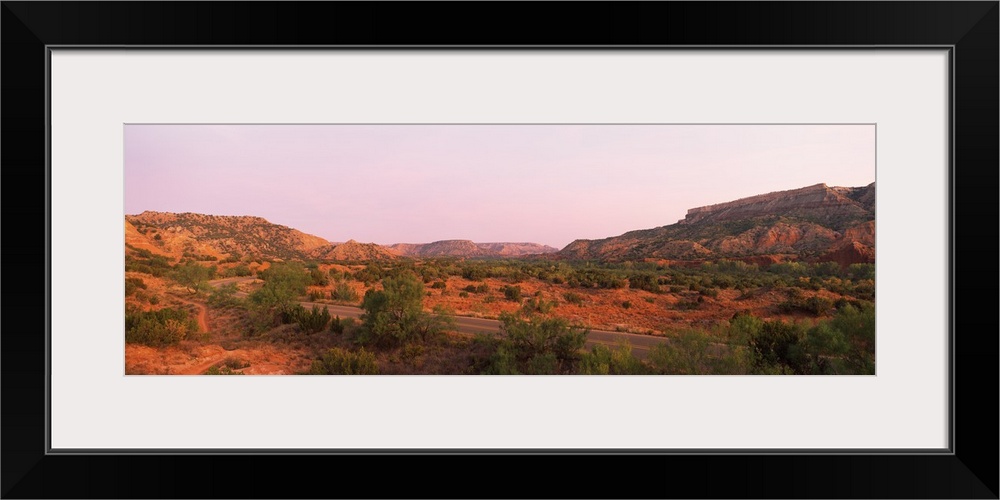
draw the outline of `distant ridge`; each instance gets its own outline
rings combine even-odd
[[[358,242],[353,239],[343,243],[333,243],[322,238],[254,216],[232,216],[146,211],[140,214],[125,216],[126,243],[131,246],[178,258],[183,256],[222,259],[233,256],[272,259],[329,260],[352,261],[391,260],[402,256],[423,257],[516,257],[557,252],[556,248],[534,243],[513,243],[509,242],[477,243],[467,240],[448,240],[422,244],[398,244],[390,246]]]
[[[518,257],[530,255],[553,253],[559,250],[546,245],[524,242],[508,242],[476,243],[469,240],[442,240],[429,243],[420,244],[400,243],[388,246],[394,250],[405,256],[432,257],[442,257],[446,256],[459,257]]]

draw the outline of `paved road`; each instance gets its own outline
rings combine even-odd
[[[612,348],[618,346],[622,341],[626,341],[631,345],[633,354],[640,359],[645,359],[648,355],[650,349],[662,343],[668,342],[667,338],[645,335],[596,330],[590,330],[587,339],[587,345],[591,346],[601,344]],[[496,320],[461,316],[453,316],[456,331],[469,334],[482,334],[500,332],[500,322]],[[310,308],[314,305],[320,308],[327,307],[332,316],[359,318],[364,311],[356,307],[304,301],[299,303],[306,308]],[[210,285],[217,287],[227,284],[254,280],[249,277],[239,277],[209,281]],[[246,293],[238,292],[237,296],[246,296]]]

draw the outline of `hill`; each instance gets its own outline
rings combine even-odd
[[[835,261],[845,265],[857,262],[874,262],[875,187],[875,183],[862,187],[832,187],[820,184],[792,190],[769,193],[688,210],[686,217],[675,224],[649,229],[630,231],[618,236],[595,240],[576,240],[554,255],[562,259],[617,261],[650,259],[691,260],[718,258],[739,258],[755,262],[764,256],[822,261]]]
[[[389,246],[389,248],[405,256],[426,257],[441,257],[445,256],[471,258],[508,257],[520,257],[530,255],[558,252],[558,249],[545,245],[534,243],[512,242],[476,243],[469,240],[443,240],[430,243],[419,244],[401,243]]]
[[[261,217],[249,216],[225,216],[190,213],[175,213],[147,211],[137,215],[126,215],[126,243],[133,247],[145,249],[169,256],[194,258],[211,257],[218,259],[247,256],[268,259],[301,259],[360,260],[389,259],[398,257],[397,253],[372,243],[364,244],[352,241],[336,244],[319,237],[284,226],[272,223]]]

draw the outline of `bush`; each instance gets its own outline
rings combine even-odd
[[[178,309],[166,308],[155,311],[143,311],[133,308],[127,308],[125,315],[125,343],[135,343],[157,347],[167,345],[175,344],[186,338],[188,334],[197,332],[198,326],[196,321],[188,316],[186,311]]]
[[[637,274],[629,277],[629,288],[648,291],[654,293],[660,293],[661,291],[657,277],[649,274]]]
[[[238,371],[234,371],[231,367],[225,365],[221,366],[213,366],[208,369],[205,373],[205,375],[244,375],[244,373]]]
[[[242,277],[251,276],[252,272],[249,267],[245,264],[240,264],[224,271],[223,270],[222,277]]]
[[[171,278],[180,284],[190,289],[193,293],[197,293],[198,290],[204,287],[207,281],[213,278],[217,269],[215,266],[209,267],[205,267],[193,262],[188,262],[184,264],[176,266],[171,273]]]
[[[537,313],[547,314],[558,305],[555,301],[547,301],[539,297],[540,298],[530,298],[523,304],[521,311],[526,314]]]
[[[596,375],[635,375],[652,374],[653,370],[633,355],[631,346],[626,342],[613,350],[603,345],[597,345],[592,348],[591,352],[584,355],[581,359],[579,364],[578,373]]]
[[[825,314],[834,308],[834,301],[827,298],[816,296],[805,298],[795,296],[788,300],[777,305],[778,311],[786,314],[801,311],[809,313],[815,316],[820,316]]]
[[[446,325],[444,318],[424,312],[422,308],[424,293],[424,286],[420,278],[410,272],[396,276],[383,279],[383,290],[379,291],[373,289],[366,292],[361,305],[365,312],[362,316],[363,329],[359,341],[363,343],[372,342],[381,347],[400,345],[409,342],[426,340],[443,332]]]
[[[125,295],[129,296],[133,294],[140,289],[147,289],[147,286],[144,281],[140,278],[135,278],[125,277]]]
[[[572,292],[567,292],[563,294],[564,300],[568,303],[578,305],[582,305],[584,300],[584,296],[580,294]]]
[[[336,285],[331,293],[333,300],[353,303],[359,301],[359,296],[355,290],[346,283],[341,282]]]
[[[850,279],[857,280],[875,280],[875,265],[868,263],[856,263],[849,266],[847,270],[847,274]]]
[[[301,306],[298,307],[302,310],[297,316],[296,322],[303,333],[316,333],[324,330],[332,318],[326,306],[320,311],[317,305],[313,305],[310,311],[307,314]]]
[[[337,334],[343,334],[346,330],[354,326],[355,320],[352,318],[341,318],[337,315],[330,323],[330,331]]]
[[[308,373],[314,375],[375,375],[380,373],[374,355],[363,348],[356,352],[352,352],[341,348],[331,348],[319,359],[314,361]]]
[[[503,312],[500,317],[501,333],[485,340],[490,354],[480,368],[482,374],[558,374],[573,373],[581,357],[580,351],[585,344],[587,331],[571,327],[565,319],[559,318],[525,317]]]
[[[267,269],[258,273],[259,277],[265,281],[263,287],[252,294],[250,298],[253,303],[267,307],[287,307],[297,297],[305,294],[306,287],[310,282],[310,278],[305,269],[300,263],[292,262],[290,263],[274,263]]]
[[[522,299],[522,290],[519,285],[509,286],[511,285],[506,285],[502,287],[503,294],[506,300],[514,302],[520,302]]]
[[[810,373],[808,361],[801,345],[805,333],[799,325],[788,323],[778,320],[762,322],[758,331],[749,337],[748,344],[752,373],[761,374],[801,374]]]
[[[712,339],[708,332],[691,329],[685,331],[650,350],[648,361],[655,372],[663,374],[692,375],[727,374],[745,374],[748,370],[744,346],[713,346]]]
[[[225,308],[238,306],[243,302],[235,296],[237,289],[236,285],[233,283],[229,283],[217,288],[213,290],[209,296],[208,301],[209,306],[216,308]]]
[[[317,268],[312,268],[309,275],[310,276],[311,284],[314,286],[319,286],[324,287],[329,284],[328,275],[324,273]]]
[[[436,281],[438,282],[434,282],[431,286],[432,289],[445,289],[447,284],[443,281]]]

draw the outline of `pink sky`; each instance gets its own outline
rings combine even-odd
[[[136,214],[146,210],[231,215],[253,215],[334,241],[354,240],[381,244],[429,242],[446,239],[468,239],[478,242],[535,242],[561,248],[578,238],[596,239],[676,223],[689,208],[824,182],[832,186],[863,186],[875,181],[875,125],[225,125],[125,125],[125,213]]]

